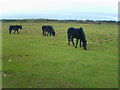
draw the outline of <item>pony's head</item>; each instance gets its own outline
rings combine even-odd
[[[78,29],[83,30],[83,28],[81,27]]]
[[[22,29],[22,26],[20,25],[15,25],[20,29]]]
[[[22,26],[19,26],[20,29],[22,29]]]
[[[55,36],[55,32],[53,30],[52,35]]]

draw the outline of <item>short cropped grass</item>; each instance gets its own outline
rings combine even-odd
[[[3,23],[2,34],[2,51],[3,71],[6,75],[3,75],[3,88],[117,88],[118,86],[118,34],[117,25],[103,24],[90,24],[68,23]],[[78,48],[74,48],[72,45],[68,46],[67,43],[67,29],[70,27],[74,27],[76,28],[83,27],[84,31],[86,35],[88,45],[87,46],[88,50],[85,50],[78,45]],[[43,25],[53,25],[54,28],[56,32],[56,36],[54,37],[44,37],[42,36],[41,27]],[[22,25],[24,29],[20,30],[20,34],[9,34],[8,29],[10,25],[17,25]]]

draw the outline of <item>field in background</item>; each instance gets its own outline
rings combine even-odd
[[[118,26],[117,25],[107,24],[90,24],[68,23],[17,23],[11,22],[13,23],[3,23],[2,28],[2,55],[3,67],[3,71],[6,75],[7,76],[3,75],[3,88],[20,88],[18,87],[25,88],[114,88],[118,87],[118,30]],[[74,27],[76,28],[83,27],[84,31],[86,35],[88,45],[87,46],[88,50],[84,50],[78,46],[78,48],[74,48],[72,45],[68,46],[67,43],[67,36],[66,32],[69,27]],[[44,25],[53,25],[54,28],[56,32],[56,36],[54,37],[43,37],[41,33],[41,26]],[[22,25],[24,29],[20,30],[20,34],[9,34],[8,29],[10,25],[17,25]]]

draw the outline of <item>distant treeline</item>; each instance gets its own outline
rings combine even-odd
[[[108,21],[102,20],[104,21],[96,20],[98,21],[90,20],[63,20],[49,19],[23,19],[19,20],[15,19],[4,19],[0,20],[0,21],[5,22],[23,22],[27,23],[31,22],[38,23],[56,23],[54,22],[61,23],[75,23],[88,24],[117,24],[120,22],[110,20]]]

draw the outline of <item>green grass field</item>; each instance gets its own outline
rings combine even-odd
[[[69,23],[3,23],[2,32],[2,56],[3,70],[7,76],[3,75],[3,88],[117,88],[118,86],[118,26],[116,25],[104,24],[89,24]],[[74,48],[72,45],[68,46],[67,43],[67,36],[66,32],[69,27],[74,27],[76,28],[83,27],[88,43],[87,41],[87,46],[88,50],[85,50],[78,45],[78,48]],[[53,25],[54,28],[56,32],[56,36],[54,37],[43,37],[41,33],[41,26],[44,25]],[[24,29],[20,30],[20,34],[9,34],[8,29],[10,25],[17,25],[22,25]]]

